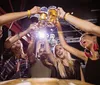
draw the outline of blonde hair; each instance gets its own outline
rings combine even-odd
[[[55,46],[53,51],[54,55],[57,60],[57,64],[59,64],[55,66],[56,68],[59,72],[61,77],[63,78],[67,77],[67,76],[63,63],[62,64],[60,57],[59,59],[56,53],[56,47],[58,46],[62,46],[59,44]],[[69,52],[66,51],[67,56],[65,57],[69,65],[69,70],[73,72],[74,75],[74,63]],[[63,49],[65,50],[64,47]],[[68,71],[68,73],[69,73],[69,72]]]

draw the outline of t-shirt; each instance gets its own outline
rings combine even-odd
[[[91,60],[89,57],[88,59],[85,70],[85,78],[87,82],[97,85],[100,85],[100,59],[95,60]]]

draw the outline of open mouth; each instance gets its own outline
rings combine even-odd
[[[87,41],[83,41],[83,44],[87,43],[85,42]]]
[[[58,55],[60,56],[64,53],[61,52],[59,52]]]

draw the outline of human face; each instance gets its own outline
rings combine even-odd
[[[60,59],[64,58],[65,52],[65,51],[62,46],[58,45],[55,47],[55,53],[56,51],[55,55],[56,53],[57,57],[62,58]]]
[[[90,49],[93,44],[93,40],[94,41],[92,36],[86,35],[80,39],[80,45],[85,48],[88,49]]]
[[[22,46],[22,44],[20,40],[17,41],[13,44],[11,48],[13,50],[11,51],[18,52],[21,50]]]

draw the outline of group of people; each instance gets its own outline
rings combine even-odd
[[[100,27],[85,20],[83,20],[74,16],[69,13],[64,11],[61,7],[59,7],[57,8],[58,12],[58,17],[64,19],[68,22],[76,27],[81,30],[85,32],[80,38],[80,45],[84,48],[85,48],[84,52],[79,50],[78,49],[68,45],[64,38],[62,28],[59,21],[54,21],[54,25],[56,26],[60,42],[60,44],[57,44],[54,48],[53,53],[50,49],[49,43],[46,37],[44,41],[40,41],[41,46],[44,42],[44,45],[39,47],[39,53],[41,62],[47,67],[51,69],[51,77],[55,78],[64,79],[76,79],[88,82],[93,84],[98,85],[100,84],[100,73],[99,75],[100,69],[99,65],[100,61],[100,50],[99,43],[100,31]],[[31,77],[30,72],[31,65],[32,65],[35,60],[35,53],[33,53],[34,47],[35,38],[32,38],[29,44],[28,49],[26,53],[23,50],[23,46],[21,41],[20,40],[22,37],[31,32],[34,32],[34,30],[38,29],[37,23],[33,23],[24,31],[14,35],[15,36],[10,36],[6,39],[5,44],[5,48],[10,50],[13,54],[2,66],[1,64],[2,69],[0,73],[0,80],[5,80],[17,78],[27,78]],[[0,26],[1,26],[14,20],[16,20],[21,19],[21,18],[26,16],[30,17],[31,15],[40,13],[40,7],[35,6],[32,9],[25,12],[18,12],[5,14],[0,16]],[[85,69],[85,73],[84,75],[79,61],[72,58],[70,54],[72,54],[81,59],[84,60],[86,65]],[[2,37],[2,29],[0,29],[0,34]],[[88,51],[88,52],[86,51],[87,49]]]

